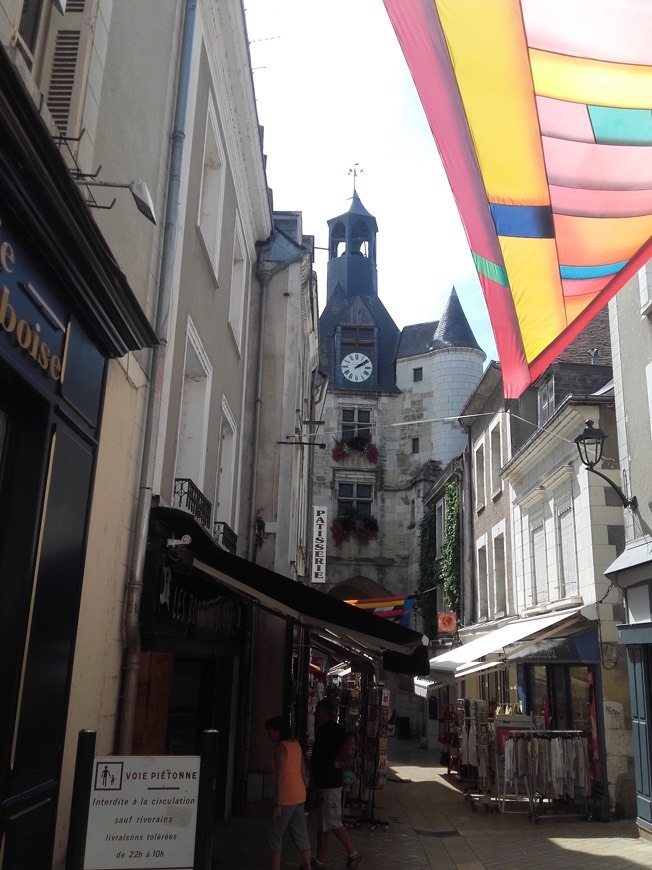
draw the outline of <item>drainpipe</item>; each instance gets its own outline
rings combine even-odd
[[[265,265],[264,253],[269,250],[274,237],[273,232],[269,239],[259,247],[256,275],[261,287],[260,298],[256,368],[256,379],[254,409],[254,417],[252,439],[252,471],[250,487],[250,492],[248,540],[248,548],[247,557],[249,561],[255,562],[256,499],[260,423],[263,397],[262,392],[264,349],[265,321],[269,283],[275,275],[287,268],[294,263],[301,261],[305,255],[305,250],[293,258],[281,261],[277,261],[275,266],[271,268]]]
[[[270,236],[264,243],[257,243],[258,253],[256,268],[256,276],[260,284],[260,301],[256,358],[256,373],[252,443],[252,468],[249,495],[249,513],[247,551],[247,561],[256,562],[256,539],[255,534],[257,509],[256,504],[256,495],[261,414],[263,397],[262,393],[265,323],[269,283],[275,275],[292,264],[301,261],[306,253],[303,249],[298,256],[282,261],[269,261],[265,259],[265,254],[270,251],[274,240],[274,230]],[[255,604],[249,604],[249,621],[247,637],[248,661],[246,665],[246,685],[243,692],[240,720],[242,724],[240,757],[242,768],[243,782],[242,791],[246,789],[246,777],[248,769],[251,738],[251,727],[253,688],[255,669],[254,651],[256,638],[257,608]],[[270,268],[270,262],[275,262],[274,266]]]
[[[130,755],[133,747],[134,721],[137,697],[141,648],[139,618],[154,473],[159,426],[163,374],[169,327],[169,314],[177,236],[182,162],[190,76],[191,59],[197,0],[186,0],[181,45],[174,127],[171,137],[169,174],[155,325],[158,343],[152,350],[149,375],[149,387],[146,410],[141,467],[134,534],[125,594],[124,628],[126,644],[122,678],[122,705],[120,715],[118,749],[120,755]]]

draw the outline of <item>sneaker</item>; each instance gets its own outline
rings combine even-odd
[[[316,859],[311,859],[311,870],[326,870],[327,866],[326,864],[321,862]]]
[[[348,870],[355,870],[360,863],[362,859],[362,855],[357,851],[353,856],[348,857],[346,866]]]

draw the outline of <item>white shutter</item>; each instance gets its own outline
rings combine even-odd
[[[534,577],[535,604],[542,603],[548,601],[548,585],[546,556],[545,531],[542,519],[532,530],[532,554]]]
[[[558,519],[559,539],[561,584],[560,593],[562,597],[574,596],[578,594],[578,580],[574,518],[572,508],[570,504],[559,510]]]

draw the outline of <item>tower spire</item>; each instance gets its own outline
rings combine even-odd
[[[348,169],[348,174],[353,176],[353,193],[355,196],[356,190],[356,177],[364,171],[362,169],[358,169],[359,163],[355,162],[353,167]]]

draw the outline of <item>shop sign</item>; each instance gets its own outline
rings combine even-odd
[[[176,575],[168,565],[161,569],[160,588],[158,598],[158,615],[160,620],[178,624],[180,630],[185,636],[190,632],[192,636],[203,635],[209,637],[236,638],[240,629],[240,608],[237,602],[223,595],[214,595],[214,588],[206,589],[195,576],[189,578]]]
[[[327,507],[314,506],[313,511],[313,524],[312,567],[311,571],[312,583],[317,584],[326,582],[326,551],[327,529]]]
[[[62,315],[57,313],[55,303],[46,299],[43,290],[45,279],[38,276],[36,268],[14,240],[10,238],[5,226],[0,221],[0,334],[4,334],[23,359],[55,384],[62,380],[64,344],[67,328]]]
[[[84,863],[84,870],[134,870],[138,868],[174,868],[178,870],[193,870],[200,770],[200,756],[107,756],[94,759]]]

